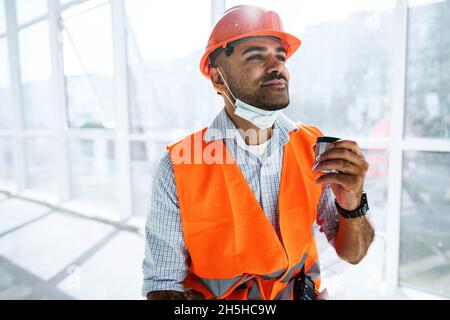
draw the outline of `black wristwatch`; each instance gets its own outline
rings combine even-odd
[[[351,211],[346,210],[339,206],[339,205],[335,199],[335,202],[337,210],[341,216],[347,219],[357,218],[363,216],[365,216],[369,209],[367,198],[367,196],[365,192],[363,192],[361,198],[360,206],[356,209]]]

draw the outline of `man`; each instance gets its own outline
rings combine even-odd
[[[210,79],[214,88],[224,99],[225,106],[210,126],[169,146],[160,163],[154,179],[152,204],[146,227],[146,254],[143,264],[144,278],[143,293],[149,299],[291,299],[300,297],[298,282],[309,278],[314,298],[319,293],[320,275],[317,250],[312,230],[314,221],[318,223],[339,256],[350,264],[356,264],[365,256],[375,232],[364,215],[368,209],[363,187],[368,165],[361,150],[355,141],[340,140],[333,143],[333,148],[321,155],[314,167],[315,140],[323,134],[315,127],[292,123],[281,111],[289,105],[289,74],[284,62],[301,46],[299,39],[283,31],[281,20],[275,12],[252,6],[237,6],[226,11],[213,30],[200,64],[201,72]],[[339,173],[321,174],[326,170],[334,170]]]

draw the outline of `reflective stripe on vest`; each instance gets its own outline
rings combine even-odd
[[[291,131],[289,141],[284,147],[278,206],[281,239],[278,237],[236,163],[221,140],[215,140],[207,143],[203,140],[206,128],[168,147],[173,165],[184,238],[191,258],[189,272],[183,283],[186,288],[191,288],[200,292],[207,298],[236,299],[270,299],[292,297],[291,279],[299,272],[304,264],[306,272],[318,277],[317,250],[312,231],[312,226],[316,218],[321,189],[314,181],[319,176],[311,170],[314,160],[313,144],[321,132],[316,128],[300,125],[297,132]],[[212,155],[214,159],[227,159],[221,162],[201,161],[205,154]],[[319,277],[315,287],[319,289]],[[179,161],[179,155],[183,156],[183,161]],[[194,142],[200,142],[200,147]]]
[[[216,297],[220,297],[226,293],[231,288],[240,282],[239,286],[236,289],[248,288],[247,282],[254,281],[254,277],[249,277],[242,281],[240,280],[246,276],[242,275],[237,277],[229,279],[207,279],[199,278],[199,281],[203,283]],[[301,261],[292,267],[289,271],[280,282],[286,283],[292,281],[301,270],[306,260],[306,255],[304,255]],[[320,270],[318,262],[316,260],[306,273],[308,275],[315,280],[320,277]],[[248,294],[250,299],[260,299],[261,297],[256,280],[255,283],[250,289]],[[260,275],[261,279],[267,280],[279,277],[283,272],[283,269],[270,275]],[[283,290],[283,297],[290,296],[292,293],[293,286],[289,283],[287,288]]]

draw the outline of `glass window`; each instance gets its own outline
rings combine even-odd
[[[23,24],[33,19],[43,15],[47,13],[47,0],[15,0],[16,6],[17,21],[19,25]]]
[[[408,40],[407,63],[407,84],[405,128],[406,136],[440,138],[450,138],[450,30],[449,26],[450,16],[450,1],[428,1],[418,0],[410,2],[408,14]]]
[[[48,21],[43,21],[19,31],[19,50],[21,73],[22,90],[24,110],[25,129],[49,129],[53,124],[53,113],[51,108],[50,81],[51,72],[50,57],[49,32]]]
[[[6,19],[5,8],[5,4],[4,0],[0,0],[0,34],[6,32]]]
[[[109,3],[99,5],[99,1],[90,1],[67,10],[63,14],[63,37],[64,69],[66,84],[69,126],[76,128],[111,128],[115,127],[114,104],[113,71],[111,8]]]
[[[401,231],[400,254],[400,269],[399,278],[401,284],[443,296],[450,297],[450,193],[449,183],[450,179],[450,153],[416,152],[405,152],[404,159]]]
[[[130,147],[131,149],[131,168],[133,197],[133,212],[134,214],[146,216],[150,210],[152,184],[154,171],[159,160],[160,160],[166,145],[169,144],[169,141],[165,142],[132,142]]]
[[[369,215],[370,219],[374,224],[376,231],[386,231],[386,226],[387,198],[388,188],[387,183],[388,179],[388,175],[389,153],[385,150],[368,149],[370,150],[364,150],[366,160],[369,164],[369,170],[366,177],[364,188],[367,194],[370,208]]]
[[[105,140],[72,140],[69,142],[70,164],[73,198],[103,209],[108,209],[112,212],[117,212],[116,179],[115,154],[114,142]]]
[[[319,126],[327,135],[346,136],[361,136],[379,138],[387,138],[389,134],[389,126],[392,92],[391,57],[394,0],[378,1],[335,1],[331,0],[313,1],[281,1],[257,0],[249,1],[227,0],[227,8],[240,4],[251,4],[275,10],[282,18],[286,31],[299,36],[303,43],[298,52],[286,63],[290,73],[290,105],[286,110],[286,114],[296,121]]]
[[[11,128],[11,114],[10,109],[11,103],[9,74],[8,53],[7,43],[6,38],[0,38],[0,130],[6,130]]]
[[[202,76],[198,67],[201,55],[206,45],[211,27],[211,0],[204,0],[191,2],[180,0],[165,1],[161,2],[134,0],[125,0],[128,19],[127,31],[128,41],[128,62],[130,78],[131,126],[132,132],[137,133],[143,132],[198,128],[210,122],[223,103],[216,95],[209,81]]]
[[[53,157],[54,144],[52,139],[44,138],[27,138],[25,141],[25,145],[27,164],[28,188],[50,194],[56,194],[57,187],[56,189],[55,165]]]
[[[11,186],[14,182],[14,167],[12,151],[11,138],[0,138],[0,185]]]

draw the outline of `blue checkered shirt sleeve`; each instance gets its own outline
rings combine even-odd
[[[145,297],[149,291],[168,290],[185,291],[181,281],[186,277],[188,270],[187,260],[189,255],[182,234],[182,227],[172,164],[170,157],[167,150],[159,162],[153,177],[152,191],[151,198],[151,207],[147,219],[145,229],[146,238],[145,245],[145,257],[142,266],[144,278],[142,289],[142,293]]]

